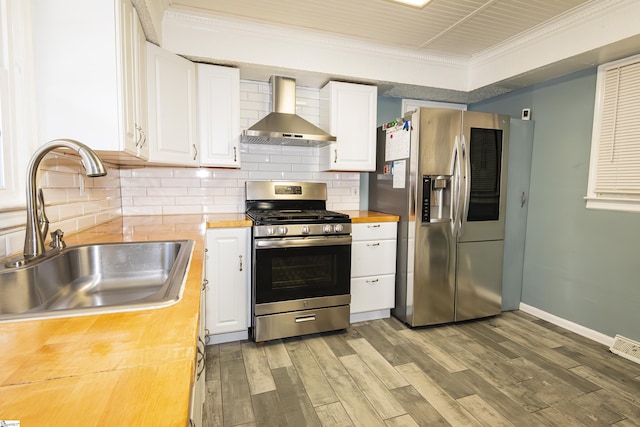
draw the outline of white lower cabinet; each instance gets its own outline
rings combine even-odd
[[[206,328],[205,322],[206,316],[206,287],[203,283],[200,305],[198,336],[194,376],[195,374],[194,382],[191,393],[189,421],[189,427],[201,427],[203,424],[203,407],[206,395],[205,372],[205,350]]]
[[[239,340],[248,338],[250,295],[250,274],[251,268],[250,249],[251,229],[246,226],[236,228],[218,228],[208,229],[206,233],[206,244],[205,275],[207,283],[206,302],[206,329],[208,330],[207,343],[212,344]]]
[[[352,239],[351,294],[351,321],[370,320],[376,318],[389,317],[390,309],[394,307],[395,289],[396,257],[397,223],[393,222],[382,222],[380,223],[356,223],[352,225]]]

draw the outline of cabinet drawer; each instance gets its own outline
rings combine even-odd
[[[394,307],[395,295],[395,274],[390,275],[376,276],[357,278],[351,279],[351,303],[350,310],[351,314],[376,310],[389,309]]]
[[[396,258],[396,240],[380,240],[376,241],[352,242],[352,254],[351,277],[358,277],[387,274],[395,274]]]
[[[397,223],[393,222],[385,222],[383,223],[358,223],[352,225],[352,237],[353,241],[375,240],[384,239],[397,239]]]

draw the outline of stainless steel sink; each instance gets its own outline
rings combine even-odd
[[[65,317],[110,312],[128,311],[163,307],[176,303],[182,296],[194,244],[191,240],[134,242],[90,244],[67,247],[37,262],[18,268],[0,268],[0,322],[55,317]]]

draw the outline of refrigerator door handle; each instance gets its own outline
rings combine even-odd
[[[460,220],[460,227],[458,235],[459,239],[463,235],[464,231],[464,225],[468,216],[469,206],[470,191],[471,177],[471,173],[470,156],[467,155],[467,147],[465,135],[463,134],[461,138],[461,143],[462,157],[464,165],[464,171],[463,175],[464,183],[464,188],[462,196],[463,202],[462,214]]]
[[[452,206],[451,217],[451,231],[453,236],[456,237],[459,229],[461,182],[461,166],[459,145],[460,143],[459,138],[456,134],[455,138],[452,156],[453,160],[452,165],[453,170],[452,173],[454,181],[452,187],[451,202]]]

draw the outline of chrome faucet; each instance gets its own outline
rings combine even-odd
[[[71,139],[57,139],[48,142],[39,148],[33,155],[27,167],[26,209],[27,213],[26,230],[23,257],[17,261],[10,261],[5,264],[6,267],[15,267],[22,266],[41,256],[45,253],[44,242],[48,228],[48,220],[45,213],[44,201],[41,190],[37,197],[36,182],[36,176],[38,167],[43,158],[50,152],[58,148],[66,148],[74,150],[81,156],[81,163],[85,170],[86,175],[90,177],[97,177],[106,175],[106,168],[102,161],[96,153],[86,145]],[[60,249],[65,245],[61,242],[63,232],[59,230],[55,232],[57,241],[52,247]]]

